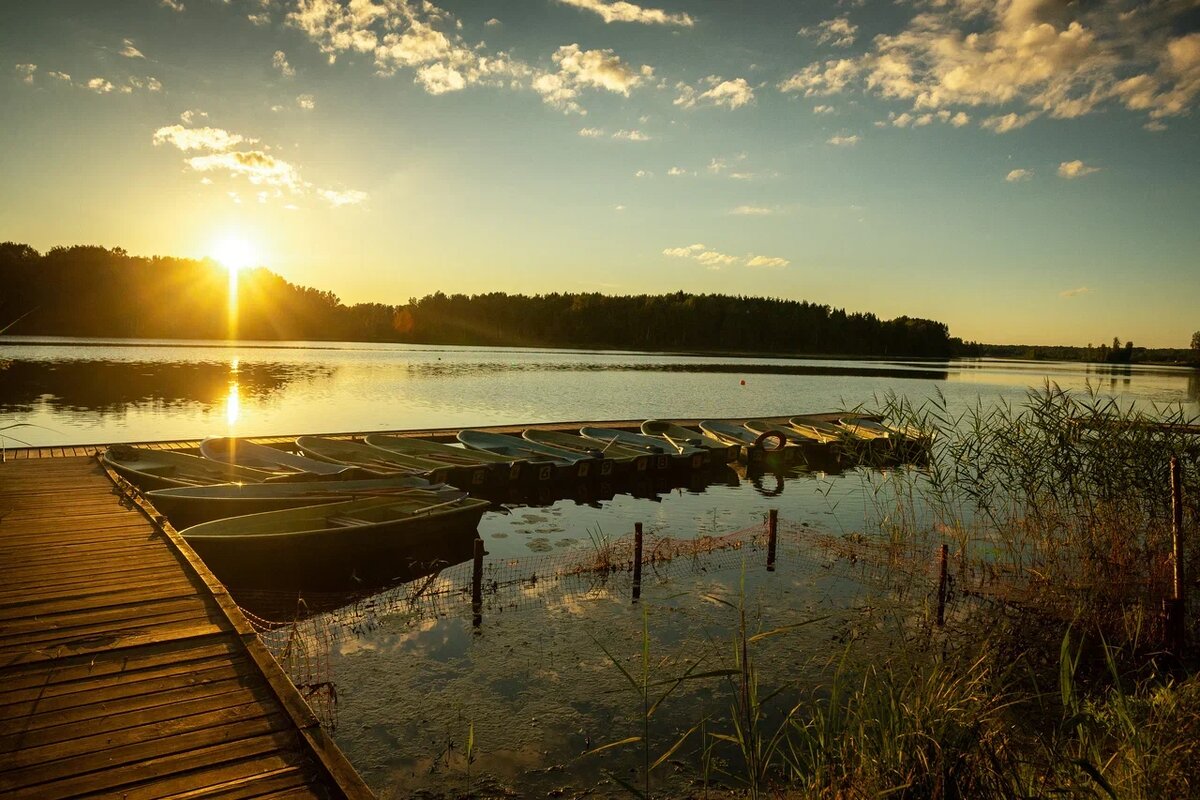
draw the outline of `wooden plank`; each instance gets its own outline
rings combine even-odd
[[[193,604],[202,604],[203,600],[197,595],[195,586],[181,576],[169,576],[161,583],[140,586],[135,589],[108,586],[105,591],[96,591],[64,596],[54,596],[37,600],[0,605],[0,637],[19,631],[27,625],[36,630],[36,624],[46,625],[49,620],[58,625],[101,610],[136,609],[169,601],[187,600]]]
[[[242,703],[254,698],[262,699],[268,696],[268,691],[262,687],[247,687],[244,680],[227,665],[222,669],[206,670],[191,679],[163,679],[126,685],[120,684],[100,690],[104,698],[93,700],[78,693],[0,708],[5,718],[5,736],[48,728],[83,724],[110,716],[132,715],[125,723],[141,714],[154,714],[155,709],[165,709],[169,716],[174,706],[195,701],[220,708],[220,702],[212,699],[226,694],[249,693],[237,695]]]
[[[197,622],[185,619],[169,623],[164,622],[152,629],[138,628],[115,630],[106,633],[78,637],[73,639],[39,643],[35,646],[18,646],[0,648],[0,669],[15,665],[41,661],[54,661],[62,657],[80,654],[100,653],[113,649],[160,643],[165,641],[209,636],[218,633],[229,633],[227,623],[208,620]]]
[[[235,674],[246,666],[247,660],[226,650],[214,650],[211,656],[179,661],[180,655],[176,653],[169,662],[141,667],[129,667],[111,672],[91,671],[70,679],[46,680],[55,674],[46,672],[41,683],[0,691],[0,708],[20,703],[42,703],[51,698],[73,696],[73,700],[81,704],[96,702],[101,693],[113,687],[136,686],[136,692],[143,693],[171,687],[173,681],[181,685],[194,683],[211,670],[226,668],[235,669]],[[36,710],[40,706],[34,705],[28,710]],[[163,681],[152,685],[150,681]]]
[[[285,714],[277,712],[268,716],[195,731],[190,731],[145,742],[138,742],[98,752],[73,755],[65,751],[59,759],[0,773],[0,791],[14,791],[41,784],[53,784],[57,782],[72,782],[89,791],[111,788],[124,782],[126,770],[115,767],[142,768],[156,760],[166,760],[179,754],[190,755],[212,745],[239,744],[247,740],[292,734]]]
[[[326,792],[317,793],[308,785],[314,782],[315,765],[301,753],[296,751],[280,751],[270,755],[223,763],[215,767],[178,774],[132,787],[121,787],[122,800],[148,800],[169,797],[173,800],[191,800],[195,798],[234,800],[260,799],[299,788],[303,797],[328,799]]]
[[[220,639],[176,641],[124,651],[116,650],[96,656],[66,657],[49,666],[41,664],[10,668],[5,673],[3,683],[0,687],[0,705],[9,692],[20,691],[35,687],[39,689],[62,683],[71,683],[129,672],[162,668],[185,669],[191,664],[211,659],[236,659],[242,649],[238,641],[228,638]]]
[[[100,718],[100,725],[74,726],[59,726],[55,729],[45,729],[21,739],[21,749],[11,751],[6,760],[5,769],[16,770],[38,765],[47,765],[59,760],[126,748],[164,738],[271,717],[282,718],[282,711],[270,711],[256,697],[244,702],[213,709],[207,708],[197,713],[178,713],[178,709],[169,709],[169,715],[163,714],[161,719],[139,720],[139,724],[114,727],[111,718]]]

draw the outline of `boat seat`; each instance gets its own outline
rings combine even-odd
[[[370,525],[370,522],[357,518],[345,516],[330,516],[326,518],[327,523],[335,527],[352,527]]]

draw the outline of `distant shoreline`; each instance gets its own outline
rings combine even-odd
[[[986,353],[980,354],[956,354],[945,356],[902,356],[824,353],[820,354],[691,349],[687,350],[653,350],[612,347],[584,347],[568,345],[484,345],[449,343],[354,340],[287,340],[257,339],[234,340],[181,338],[89,337],[38,335],[0,335],[0,346],[56,346],[101,347],[105,345],[151,347],[312,350],[361,349],[399,345],[420,350],[435,350],[447,348],[490,351],[517,350],[526,352],[603,353],[698,358],[713,357],[759,359],[835,361],[844,360],[938,364],[956,361],[995,360],[1009,362],[1042,363],[1052,362],[1090,364],[1113,367],[1140,366],[1173,367],[1188,369],[1200,369],[1200,363],[1183,360],[1138,360],[1127,363],[1104,362],[1079,358],[1068,358],[1041,356],[1027,357]],[[1024,346],[1001,345],[1000,349]],[[992,346],[982,345],[984,350]]]

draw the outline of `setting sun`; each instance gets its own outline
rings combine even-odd
[[[236,236],[227,236],[218,240],[214,245],[211,252],[213,258],[232,272],[242,270],[259,264],[260,256],[254,244],[243,238]]]

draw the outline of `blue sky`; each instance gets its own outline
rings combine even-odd
[[[398,302],[433,291],[723,292],[804,299],[891,317],[903,314],[946,320],[955,336],[991,342],[1086,344],[1119,337],[1150,346],[1185,346],[1200,323],[1200,139],[1200,5],[1193,0],[1086,4],[1028,0],[847,0],[809,3],[556,0],[421,3],[398,0],[152,0],[96,3],[48,1],[0,8],[0,175],[0,236],[36,246],[94,242],[140,254],[213,255],[232,239],[290,280],[334,291],[346,301]]]

